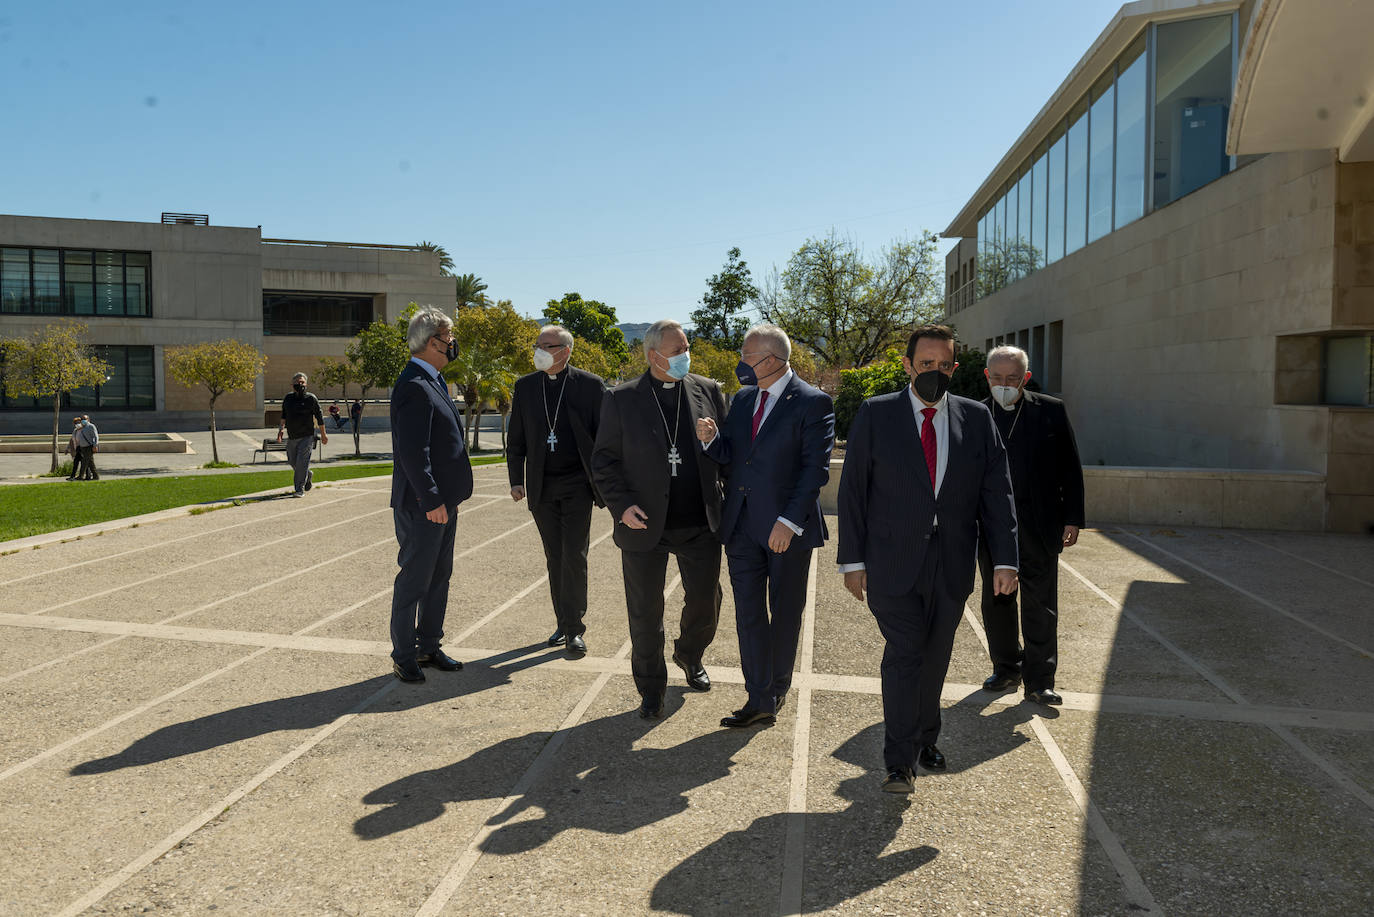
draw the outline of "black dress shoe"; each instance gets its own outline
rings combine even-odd
[[[408,683],[423,682],[427,679],[416,662],[411,662],[404,664],[397,662],[393,662],[393,674],[400,680]]]
[[[721,726],[736,728],[745,727],[760,723],[773,723],[775,719],[775,714],[762,709],[746,706],[721,719]]]
[[[911,770],[907,768],[894,768],[889,771],[881,786],[884,792],[896,794],[910,794],[914,792],[914,779]]]
[[[584,638],[580,635],[567,637],[566,644],[566,654],[572,658],[581,658],[585,656],[587,652],[587,648]]]
[[[698,691],[704,692],[710,690],[711,684],[709,676],[701,663],[690,664],[675,652],[672,657],[672,661],[684,670],[688,686]]]
[[[784,706],[786,701],[786,694],[782,695],[776,695],[774,699],[775,703],[775,713],[780,713]]]
[[[548,645],[552,647],[561,646],[566,643],[567,637],[560,627],[547,640]]]
[[[661,695],[658,696],[647,696],[643,697],[638,712],[639,717],[643,719],[655,719],[661,717],[663,706],[663,699]]]
[[[1011,675],[994,672],[994,674],[988,677],[983,684],[983,689],[988,691],[999,692],[1006,691],[1014,688],[1022,681],[1018,675]]]
[[[459,661],[448,656],[439,649],[431,653],[419,655],[416,660],[419,666],[435,668],[444,671],[456,671],[461,669],[463,664]]]
[[[1062,705],[1063,701],[1062,697],[1052,688],[1045,688],[1034,691],[1027,691],[1025,695],[1026,699],[1035,703],[1054,706]]]
[[[930,771],[944,771],[948,768],[945,757],[935,745],[928,745],[921,748],[918,758],[918,762],[921,768]]]

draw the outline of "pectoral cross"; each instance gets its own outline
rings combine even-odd
[[[548,444],[550,453],[556,451],[556,444],[558,440],[556,433],[551,429],[546,441]]]
[[[676,445],[673,444],[668,454],[668,459],[670,466],[671,476],[676,477],[678,474],[678,467],[682,462]]]

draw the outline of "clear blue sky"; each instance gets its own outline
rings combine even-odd
[[[5,96],[4,139],[0,150],[0,213],[155,222],[163,210],[207,213],[216,225],[261,226],[265,236],[359,242],[440,242],[453,254],[458,272],[474,272],[528,314],[572,289],[615,306],[622,322],[687,317],[731,245],[739,245],[758,280],[809,237],[837,230],[874,252],[896,237],[943,229],[1121,6],[1114,0],[992,0],[876,2],[579,3],[469,2],[52,2],[0,6],[0,82]]]

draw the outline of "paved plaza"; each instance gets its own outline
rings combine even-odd
[[[663,720],[636,717],[620,565],[607,512],[593,517],[587,658],[573,661],[543,643],[553,626],[538,537],[525,505],[509,501],[504,466],[476,468],[477,495],[462,507],[445,647],[467,667],[407,686],[389,676],[387,622],[396,551],[385,478],[319,486],[303,500],[268,499],[218,511],[105,527],[103,534],[0,555],[0,914],[714,915],[845,914],[1374,914],[1374,538],[1108,526],[1087,530],[1061,569],[1061,709],[1047,709],[979,690],[989,670],[975,608],[960,628],[944,697],[946,774],[919,776],[910,799],[881,793],[880,637],[870,613],[842,589],[833,542],[817,554],[794,690],[774,727],[724,731],[717,721],[744,700],[728,585],[719,633],[705,660],[714,689],[692,693],[674,666]],[[670,568],[669,640],[681,594]]]

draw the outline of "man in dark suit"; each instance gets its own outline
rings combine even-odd
[[[472,496],[473,479],[459,415],[439,371],[457,355],[451,320],[439,310],[429,308],[419,311],[409,322],[407,337],[412,357],[395,382],[390,401],[391,434],[394,463],[391,502],[399,547],[398,562],[401,568],[395,579],[391,616],[393,673],[404,682],[424,682],[423,665],[450,672],[461,668],[461,663],[443,653],[440,645],[453,563],[457,505]]]
[[[914,329],[902,363],[912,383],[901,392],[866,399],[852,423],[839,490],[839,562],[846,588],[861,601],[865,596],[886,642],[881,668],[885,735],[886,792],[911,793],[916,765],[936,772],[947,767],[936,743],[940,729],[940,695],[964,603],[972,591],[979,528],[988,542],[995,569],[992,580],[997,593],[1011,594],[1017,585],[1016,518],[1005,452],[988,408],[979,402],[946,393],[955,367],[955,336],[947,326],[927,325]]]
[[[1017,595],[999,594],[991,586],[993,564],[987,545],[980,539],[979,567],[983,582],[981,610],[994,672],[984,683],[985,690],[1006,691],[1023,682],[1027,700],[1057,706],[1063,700],[1053,688],[1057,663],[1057,573],[1059,552],[1075,543],[1084,521],[1084,482],[1076,441],[1062,400],[1028,390],[1031,374],[1026,353],[1018,347],[1000,346],[989,352],[985,372],[992,394],[983,402],[991,411],[1008,454],[1018,522],[1020,622],[1025,651],[1018,640]]]
[[[746,704],[721,720],[723,727],[743,727],[773,721],[791,685],[813,551],[829,536],[818,495],[827,480],[835,430],[832,398],[800,379],[789,366],[791,341],[779,326],[761,323],[747,331],[736,372],[743,386],[734,397],[723,428],[707,417],[698,421],[698,437],[706,446],[706,454],[720,464],[729,478],[720,532],[725,547],[735,604],[741,663],[747,694]]]
[[[557,628],[548,641],[550,646],[566,645],[568,655],[578,659],[586,654],[584,615],[587,608],[589,535],[593,502],[602,505],[590,482],[590,467],[605,386],[600,377],[568,365],[575,339],[563,326],[549,325],[540,330],[535,348],[536,371],[519,379],[514,386],[507,454],[512,499],[519,501],[526,497],[543,544]]]
[[[722,495],[719,465],[701,453],[695,434],[697,420],[708,417],[718,422],[725,414],[724,397],[718,382],[691,373],[688,342],[680,323],[660,319],[645,332],[644,348],[649,370],[640,377],[606,392],[592,460],[593,483],[616,519],[614,539],[621,550],[632,647],[631,668],[642,702],[638,713],[646,719],[661,716],[667,674],[664,659],[664,594],[668,554],[676,555],[684,593],[679,636],[674,645],[673,661],[683,669],[688,685],[698,691],[710,690],[710,680],[701,659],[715,635],[722,598],[719,582],[721,547],[715,535],[719,528]]]

